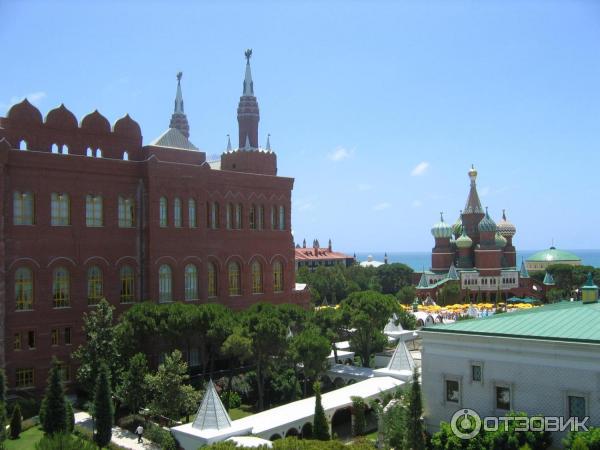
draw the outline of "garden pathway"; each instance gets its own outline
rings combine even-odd
[[[160,450],[160,446],[157,445],[144,438],[142,443],[137,443],[138,439],[136,435],[124,429],[116,426],[112,428],[112,443],[124,448],[134,450]],[[87,412],[75,412],[75,423],[88,429],[91,431],[93,429],[92,418]]]

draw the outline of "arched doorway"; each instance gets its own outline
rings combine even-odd
[[[297,429],[295,428],[291,428],[286,432],[285,437],[295,436],[298,437],[299,435],[299,433]]]
[[[345,384],[343,379],[339,377],[335,379],[333,384],[336,389],[343,387]]]
[[[341,409],[336,410],[331,420],[332,432],[336,435],[341,439],[350,438],[352,435],[352,426],[351,407],[339,408]]]
[[[281,435],[280,435],[276,433],[277,434],[273,434],[269,439],[270,441],[274,441],[280,439],[281,439]]]
[[[310,422],[308,422],[303,425],[301,432],[301,437],[304,439],[311,439],[313,435],[313,424]]]

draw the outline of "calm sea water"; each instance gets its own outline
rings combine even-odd
[[[424,268],[429,269],[431,265],[431,251],[427,252],[388,252],[388,262],[392,263],[397,262],[406,264],[416,271],[420,271]],[[582,258],[582,264],[596,267],[600,267],[600,250],[567,250]],[[359,261],[365,261],[369,255],[372,255],[374,260],[379,261],[384,261],[384,252],[357,252],[356,256]],[[526,259],[539,250],[525,250],[517,253],[518,266],[522,258]]]

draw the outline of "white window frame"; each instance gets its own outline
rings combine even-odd
[[[444,374],[442,378],[443,380],[443,386],[442,392],[443,398],[442,400],[444,405],[450,406],[450,405],[458,407],[462,407],[462,399],[463,389],[462,376],[451,375],[449,374]],[[458,398],[458,402],[454,402],[447,399],[447,381],[454,381],[458,383],[458,390],[459,394]]]

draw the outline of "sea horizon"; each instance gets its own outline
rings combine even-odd
[[[416,271],[426,270],[431,267],[431,250],[427,251],[387,251],[388,263],[404,263]],[[586,265],[596,267],[600,267],[600,249],[563,249],[573,253],[582,259],[582,265]],[[366,261],[369,256],[373,256],[373,260],[383,262],[386,252],[384,251],[360,252],[345,252],[349,255],[356,253],[356,257],[359,262]],[[541,250],[523,250],[517,252],[517,265],[520,266],[522,258],[524,260]]]

